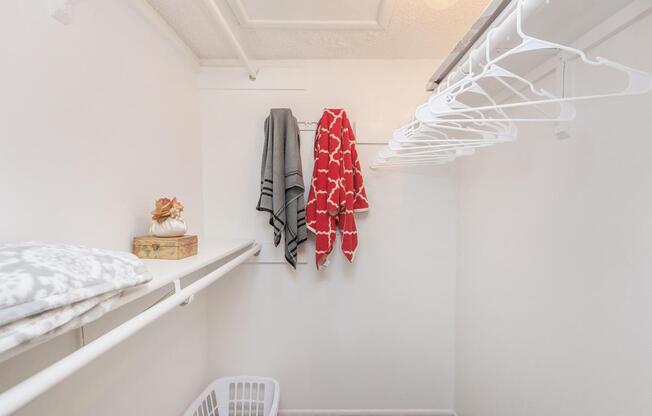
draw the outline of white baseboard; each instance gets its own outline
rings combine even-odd
[[[455,411],[446,409],[282,409],[277,413],[281,416],[455,416]]]

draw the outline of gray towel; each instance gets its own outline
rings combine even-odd
[[[269,116],[265,122],[265,140],[262,160],[261,179],[261,193],[256,210],[270,212],[270,224],[274,229],[274,244],[279,246],[282,230],[285,235],[285,258],[292,267],[296,268],[298,246],[307,240],[304,188],[301,160],[299,130],[297,122],[290,109],[272,109]]]

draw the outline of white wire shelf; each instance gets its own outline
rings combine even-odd
[[[115,309],[139,299],[167,285],[174,284],[175,281],[183,278],[203,268],[219,262],[253,245],[256,241],[252,239],[247,240],[243,239],[241,240],[229,240],[225,241],[204,243],[200,241],[197,255],[179,260],[165,260],[143,259],[143,262],[153,276],[152,280],[144,285],[133,288],[127,289],[123,295],[115,304]]]
[[[189,303],[195,294],[203,290],[224,275],[260,252],[261,246],[252,240],[208,245],[196,256],[181,260],[147,260],[147,265],[155,279],[148,284],[132,291],[125,296],[122,304],[134,301],[170,283],[174,284],[174,292],[154,305],[32,376],[0,394],[0,415],[10,415],[84,366],[176,307]],[[180,279],[221,260],[226,261],[182,289]]]

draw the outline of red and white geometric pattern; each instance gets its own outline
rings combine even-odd
[[[328,259],[334,247],[336,239],[336,231],[339,227],[342,240],[341,245],[342,251],[349,261],[353,261],[358,242],[354,213],[368,210],[369,206],[364,187],[359,160],[355,145],[355,137],[346,113],[343,109],[326,109],[317,126],[314,149],[314,168],[306,211],[307,228],[316,235],[316,263],[318,269],[328,264]]]

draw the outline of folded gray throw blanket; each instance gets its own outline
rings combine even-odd
[[[60,244],[23,243],[0,245],[0,357],[9,350],[24,344],[41,342],[66,331],[91,322],[112,309],[114,303],[121,295],[124,289],[148,282],[153,278],[144,265],[137,257],[130,253]]]
[[[257,210],[270,213],[270,224],[274,229],[274,242],[278,247],[283,230],[285,235],[285,258],[292,267],[296,268],[298,246],[307,240],[304,188],[300,150],[300,140],[297,122],[290,109],[272,109],[269,116],[265,122],[265,141],[262,159],[261,180],[261,191]]]

